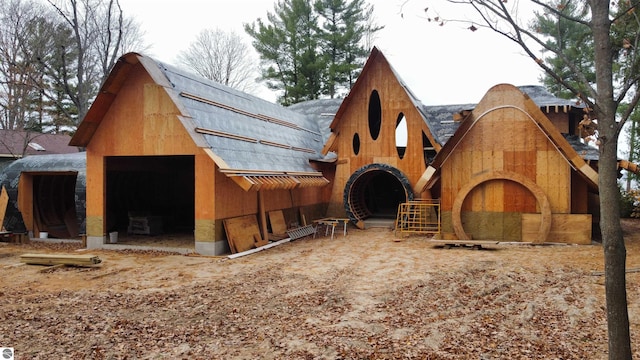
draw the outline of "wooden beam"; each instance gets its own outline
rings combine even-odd
[[[40,265],[60,265],[83,266],[92,266],[101,263],[101,260],[98,256],[89,254],[83,255],[55,254],[23,254],[20,258],[20,263]]]
[[[258,191],[258,205],[260,220],[262,239],[267,240],[268,238],[268,233],[266,215],[265,207],[264,202],[264,196],[263,191]]]

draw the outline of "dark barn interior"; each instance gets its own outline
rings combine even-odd
[[[193,234],[194,226],[194,199],[195,189],[194,160],[193,156],[146,156],[142,157],[130,156],[107,157],[106,166],[106,185],[107,228],[109,232],[130,233],[152,235],[176,233],[184,233]],[[136,224],[132,223],[133,219],[155,219],[151,229],[144,230],[135,228]]]

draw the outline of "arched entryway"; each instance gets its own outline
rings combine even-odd
[[[399,170],[387,164],[371,164],[363,167],[354,172],[347,181],[344,191],[344,204],[346,212],[351,221],[359,227],[364,229],[364,220],[371,218],[386,218],[395,219],[399,204],[413,199],[413,192],[408,178]]]

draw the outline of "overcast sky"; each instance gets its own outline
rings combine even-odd
[[[466,29],[468,25],[451,23],[441,27],[427,21],[423,13],[427,0],[368,0],[375,7],[374,14],[377,23],[386,27],[378,33],[376,44],[400,76],[421,101],[427,105],[466,103],[477,103],[489,88],[500,83],[509,83],[517,86],[538,84],[541,73],[537,65],[524,55],[521,49],[508,40],[488,30],[470,31]],[[176,55],[187,48],[201,30],[207,28],[219,28],[225,31],[232,30],[245,38],[250,48],[251,38],[243,31],[243,24],[253,22],[259,18],[266,19],[267,12],[273,12],[275,0],[120,0],[124,12],[138,20],[145,34],[145,40],[153,47],[144,54],[159,60],[175,64]],[[265,88],[256,95],[275,102],[275,95]],[[402,17],[400,11],[402,2],[404,4]]]

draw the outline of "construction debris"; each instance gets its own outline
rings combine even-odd
[[[89,254],[83,255],[55,254],[24,254],[20,256],[20,262],[22,263],[34,265],[59,265],[82,266],[93,266],[102,262],[102,261],[98,256]]]

